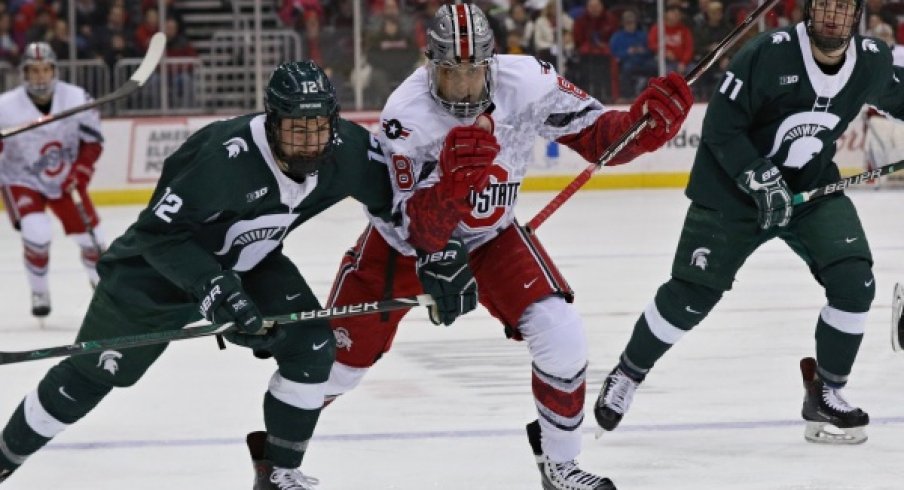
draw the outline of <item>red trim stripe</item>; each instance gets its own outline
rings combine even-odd
[[[461,62],[467,60],[471,57],[470,40],[470,7],[466,4],[458,4],[454,6],[455,12],[456,38],[458,39],[459,55],[458,57]]]

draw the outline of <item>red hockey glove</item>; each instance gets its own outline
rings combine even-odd
[[[500,149],[498,142],[493,134],[477,126],[458,126],[449,131],[440,154],[439,163],[442,173],[442,184],[449,187],[451,192],[450,199],[466,199],[472,186],[479,193],[485,188],[489,181],[488,169],[493,163]]]
[[[686,118],[694,100],[693,96],[685,80],[677,74],[673,72],[664,77],[656,77],[651,79],[647,87],[638,97],[632,105],[630,111],[632,122],[638,120],[646,113],[651,114],[651,123],[637,136],[637,143],[645,152],[651,152],[661,147],[677,133]]]
[[[86,188],[92,177],[94,172],[93,164],[89,164],[77,161],[72,164],[72,165],[68,174],[62,185],[62,189],[68,192],[77,189]]]

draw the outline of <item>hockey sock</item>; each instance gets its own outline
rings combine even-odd
[[[264,401],[264,416],[267,433],[267,438],[264,457],[278,467],[291,468],[299,467],[319,417],[323,405],[325,384],[323,382],[303,383],[287,379],[277,372],[271,379]],[[328,375],[324,373],[324,378]]]
[[[27,241],[23,241],[24,245],[24,261],[29,284],[32,291],[45,293],[49,290],[47,275],[49,260],[49,243],[35,243]]]
[[[841,388],[846,384],[861,343],[863,336],[862,330],[863,326],[860,326],[860,333],[854,333],[853,324],[842,324],[838,319],[840,313],[846,316],[862,316],[865,322],[866,313],[859,314],[845,313],[827,306],[820,315],[816,328],[816,354],[818,368],[817,372],[825,384],[834,388]],[[835,312],[827,314],[827,310]]]
[[[72,236],[79,246],[81,250],[81,261],[88,275],[92,286],[96,286],[99,279],[96,269],[96,266],[101,254],[101,250],[94,246],[94,242],[91,236],[87,233],[79,233]],[[98,240],[100,240],[99,230],[95,228],[94,233]],[[104,243],[98,243],[98,246],[104,247]]]
[[[73,368],[68,361],[64,361],[48,371],[36,390],[28,394],[18,407],[4,429],[0,441],[0,465],[12,464],[16,468],[23,463],[26,458],[38,450],[69,425],[80,419],[98,404],[111,389],[90,380]]]
[[[641,374],[652,368],[656,361],[660,358],[688,331],[702,321],[720,299],[723,292],[717,290],[678,279],[672,278],[660,287],[654,299],[637,321],[623,356],[629,367]]]

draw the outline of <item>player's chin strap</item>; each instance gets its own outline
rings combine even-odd
[[[127,348],[165,343],[180,340],[223,334],[234,328],[232,323],[188,326],[181,329],[103,339],[85,341],[74,344],[15,352],[0,352],[0,364],[8,364],[59,357],[97,353],[110,349],[118,350]],[[434,300],[430,295],[417,295],[419,296],[403,297],[300,312],[265,318],[268,328],[280,323],[299,323],[318,320],[329,320],[410,308],[418,306],[433,306]]]

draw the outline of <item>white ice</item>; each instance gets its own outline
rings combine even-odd
[[[825,490],[904,489],[904,355],[893,353],[889,345],[890,303],[894,282],[904,282],[904,193],[851,191],[873,248],[878,293],[846,396],[870,412],[869,441],[862,446],[830,447],[805,443],[800,410],[803,395],[798,366],[799,358],[814,355],[814,324],[825,297],[803,263],[779,240],[759,249],[741,271],[736,284],[712,314],[663,358],[640,389],[621,428],[595,441],[591,408],[601,382],[616,361],[638,316],[667,277],[687,202],[679,190],[580,192],[540,227],[540,238],[576,291],[588,334],[590,359],[582,467],[611,477],[622,490],[742,489]],[[302,469],[321,479],[323,489],[538,489],[540,480],[522,427],[535,417],[530,392],[530,365],[525,346],[505,339],[499,325],[482,308],[448,328],[432,326],[420,310],[405,320],[392,350],[365,379],[362,386],[325,409]],[[2,486],[3,490],[68,489],[250,489],[253,473],[244,442],[245,433],[262,428],[261,400],[274,366],[233,345],[221,353],[210,338],[174,343],[136,387],[115,391],[94,411],[35,455]],[[4,219],[0,225],[0,275],[4,284],[0,304],[0,350],[23,350],[72,342],[91,292],[73,245],[57,227],[50,266],[53,311],[42,331],[31,316],[18,236]],[[346,201],[292,233],[285,247],[323,300],[342,254],[365,225],[358,205]],[[0,424],[56,360],[0,366]],[[108,207],[101,210],[108,235],[116,236],[135,218],[138,207]],[[526,222],[553,194],[531,192],[522,196],[518,215]]]

